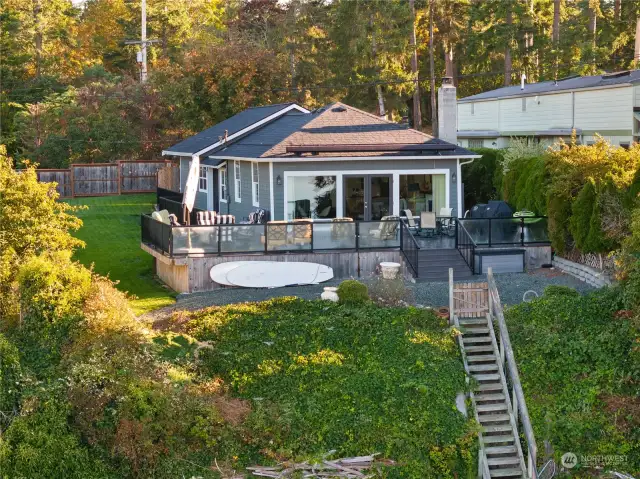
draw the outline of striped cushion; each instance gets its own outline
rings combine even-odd
[[[216,224],[216,220],[217,214],[215,211],[198,211],[197,214],[197,225],[212,225]]]
[[[214,219],[214,224],[222,225],[235,224],[235,216],[233,215],[216,215]]]

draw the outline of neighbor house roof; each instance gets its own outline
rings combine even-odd
[[[174,145],[163,152],[164,154],[185,155],[192,155],[220,141],[224,136],[226,131],[228,136],[232,136],[277,114],[294,109],[298,111],[307,111],[293,102],[249,108],[205,130]]]
[[[316,147],[321,146],[348,146],[350,150],[355,146],[384,144],[387,148],[391,145],[426,145],[443,145],[442,149],[425,153],[430,156],[459,156],[476,155],[472,152],[460,147],[451,148],[451,144],[434,138],[426,134],[386,120],[342,103],[337,102],[308,113],[290,112],[237,139],[219,146],[207,154],[213,157],[246,158],[321,157],[355,157],[411,155],[415,153],[404,151],[349,151],[302,153],[292,153],[287,151],[287,147],[298,146]]]
[[[568,77],[568,78],[528,84],[522,90],[520,84],[501,88],[466,97],[459,100],[460,103],[475,101],[496,99],[510,97],[517,97],[551,93],[589,88],[593,88],[631,84],[640,81],[640,70],[634,70],[600,75]]]

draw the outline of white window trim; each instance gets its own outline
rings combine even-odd
[[[400,211],[399,190],[399,176],[404,175],[427,174],[445,174],[445,182],[446,208],[451,207],[450,200],[450,169],[423,169],[401,170],[370,170],[336,171],[284,171],[283,174],[284,179],[283,183],[284,191],[283,218],[287,219],[288,189],[288,180],[290,177],[303,176],[336,176],[336,196],[337,200],[336,211],[336,217],[344,217],[343,185],[343,176],[347,175],[351,176],[356,175],[392,175],[393,180],[392,189],[392,207],[393,215],[399,216]],[[461,218],[460,211],[461,200],[460,197],[460,166],[458,165],[457,177],[456,181],[458,189],[458,214]]]
[[[207,168],[203,166],[199,166],[198,179],[198,191],[201,192],[207,193],[208,189],[208,185]],[[202,188],[202,180],[204,180],[204,188]],[[202,175],[203,173],[204,171],[204,176]]]
[[[236,160],[233,162],[234,178],[234,198],[236,203],[241,203],[241,166],[240,161]]]
[[[218,181],[219,201],[223,203],[227,203],[228,183],[227,172],[227,168],[223,167],[218,170]],[[223,183],[224,185],[224,195],[223,192]]]
[[[252,190],[252,203],[254,207],[259,207],[259,163],[255,162],[251,162],[251,168]],[[254,178],[254,176],[254,170],[256,174]]]

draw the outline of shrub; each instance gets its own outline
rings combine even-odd
[[[464,191],[464,201],[465,209],[469,209],[474,205],[478,203],[485,203],[489,200],[497,199],[500,195],[502,180],[502,150],[489,148],[480,148],[472,150],[483,157],[478,159],[462,168],[462,178],[465,186]]]
[[[567,286],[557,285],[550,285],[545,287],[544,292],[544,296],[578,296],[581,294],[576,290]]]
[[[36,410],[15,419],[3,435],[0,445],[0,460],[3,477],[42,479],[55,477],[73,479],[82,479],[116,477],[110,474],[104,464],[91,456],[87,448],[81,444],[79,439],[69,427],[67,420],[68,410],[65,404],[52,400],[48,400],[36,406]]]
[[[571,207],[572,213],[569,223],[569,230],[572,235],[576,246],[581,250],[586,252],[585,248],[589,234],[592,215],[596,199],[596,195],[595,188],[592,181],[587,181],[584,186],[580,191],[573,203]]]
[[[0,334],[0,409],[4,414],[0,414],[0,430],[4,429],[6,417],[17,411],[20,395],[20,384],[22,373],[18,350],[4,335]]]
[[[339,302],[342,304],[351,304],[353,305],[366,303],[369,299],[368,289],[366,285],[356,280],[347,280],[340,283],[337,291],[339,298]]]
[[[373,301],[382,306],[401,306],[412,302],[413,296],[413,292],[406,284],[402,277],[390,280],[377,277],[369,284],[368,288],[370,297]]]

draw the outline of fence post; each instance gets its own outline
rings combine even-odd
[[[310,223],[311,231],[311,252],[315,251],[314,250],[314,223],[312,222]]]
[[[74,170],[73,165],[70,165],[69,172],[70,177],[71,193],[71,197],[74,198],[75,196],[75,187]]]
[[[121,173],[121,168],[122,166],[120,160],[117,160],[116,163],[117,172],[118,188],[118,195],[121,195],[121,180],[122,182]]]
[[[356,251],[359,251],[359,230],[360,222],[358,221],[355,222],[355,226],[356,246]]]
[[[521,234],[520,232],[521,240],[521,246],[524,246],[524,217],[522,217],[520,218],[521,228]]]

